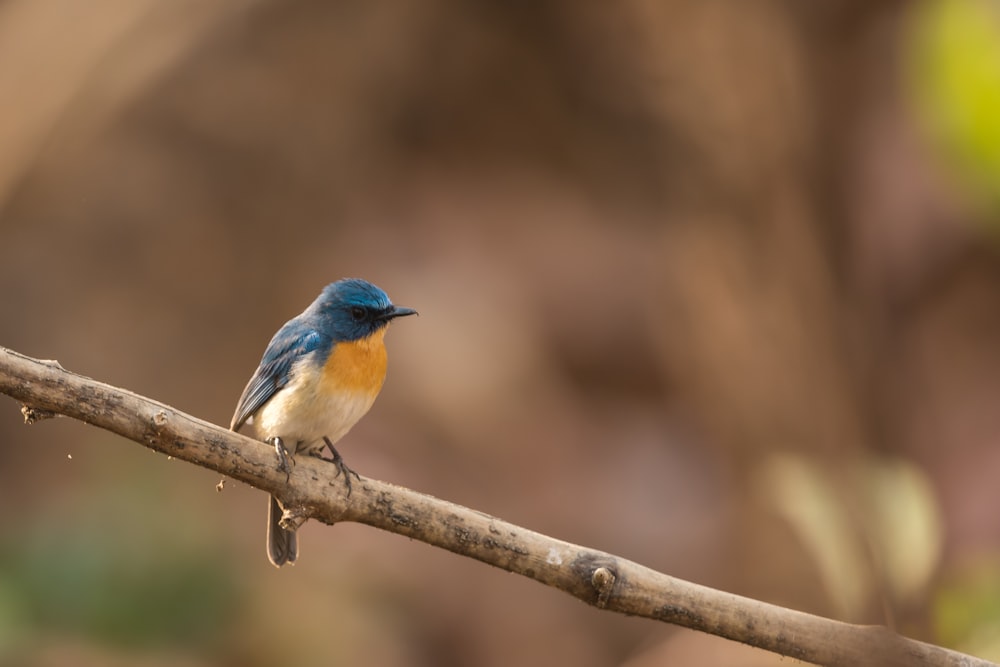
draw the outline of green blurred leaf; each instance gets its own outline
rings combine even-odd
[[[941,643],[994,661],[1000,660],[1000,562],[994,553],[990,558],[957,567],[940,587],[934,603],[934,616],[936,632]]]
[[[920,114],[938,144],[946,151],[966,182],[994,206],[1000,205],[1000,5],[984,0],[933,0],[918,5],[912,30],[908,58],[910,85]]]
[[[145,505],[126,489],[117,488],[115,492],[46,517],[34,516],[31,524],[9,527],[0,541],[0,625],[18,629],[7,636],[0,630],[0,655],[34,638],[60,634],[125,648],[182,647],[186,649],[213,646],[237,616],[241,595],[234,575],[222,552],[210,542],[195,543],[170,540],[171,532],[159,529],[171,521],[170,508],[155,500]],[[121,521],[122,513],[135,515],[122,525],[115,525],[114,517]]]

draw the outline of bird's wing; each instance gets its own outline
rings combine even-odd
[[[279,330],[271,340],[256,371],[244,389],[231,422],[230,430],[237,430],[280,389],[288,383],[294,363],[298,360],[323,346],[324,337],[314,329],[300,322],[292,320]]]

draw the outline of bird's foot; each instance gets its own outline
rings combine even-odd
[[[343,458],[328,438],[324,436],[323,439],[331,453],[331,459],[324,459],[333,463],[337,468],[337,476],[344,475],[345,484],[347,488],[347,497],[350,497],[352,490],[352,483],[351,478],[352,474],[359,482],[361,479],[360,475],[346,465]]]
[[[278,470],[285,473],[289,478],[291,470],[289,463],[289,453],[281,438],[277,436],[275,436],[268,439],[266,442],[274,446],[278,459]]]

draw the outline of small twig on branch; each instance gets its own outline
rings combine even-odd
[[[650,618],[709,633],[808,662],[826,665],[916,665],[985,666],[993,663],[897,635],[884,627],[851,625],[727,593],[671,577],[617,556],[561,541],[433,497],[373,479],[361,478],[348,498],[345,486],[327,462],[301,456],[289,475],[277,468],[273,447],[206,422],[149,399],[64,370],[55,362],[42,362],[0,347],[0,391],[23,403],[28,423],[58,413],[108,430],[170,456],[211,469],[279,497],[292,517],[311,518],[329,524],[346,521],[363,523],[421,541],[533,579],[566,592],[601,609]]]

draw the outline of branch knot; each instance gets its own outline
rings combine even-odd
[[[611,595],[617,578],[611,569],[602,566],[595,569],[592,575],[591,582],[597,593],[597,599],[595,605],[599,608],[606,608]]]
[[[53,418],[59,416],[58,413],[40,408],[32,407],[24,403],[21,408],[21,412],[23,416],[25,425],[30,425],[43,420]]]

